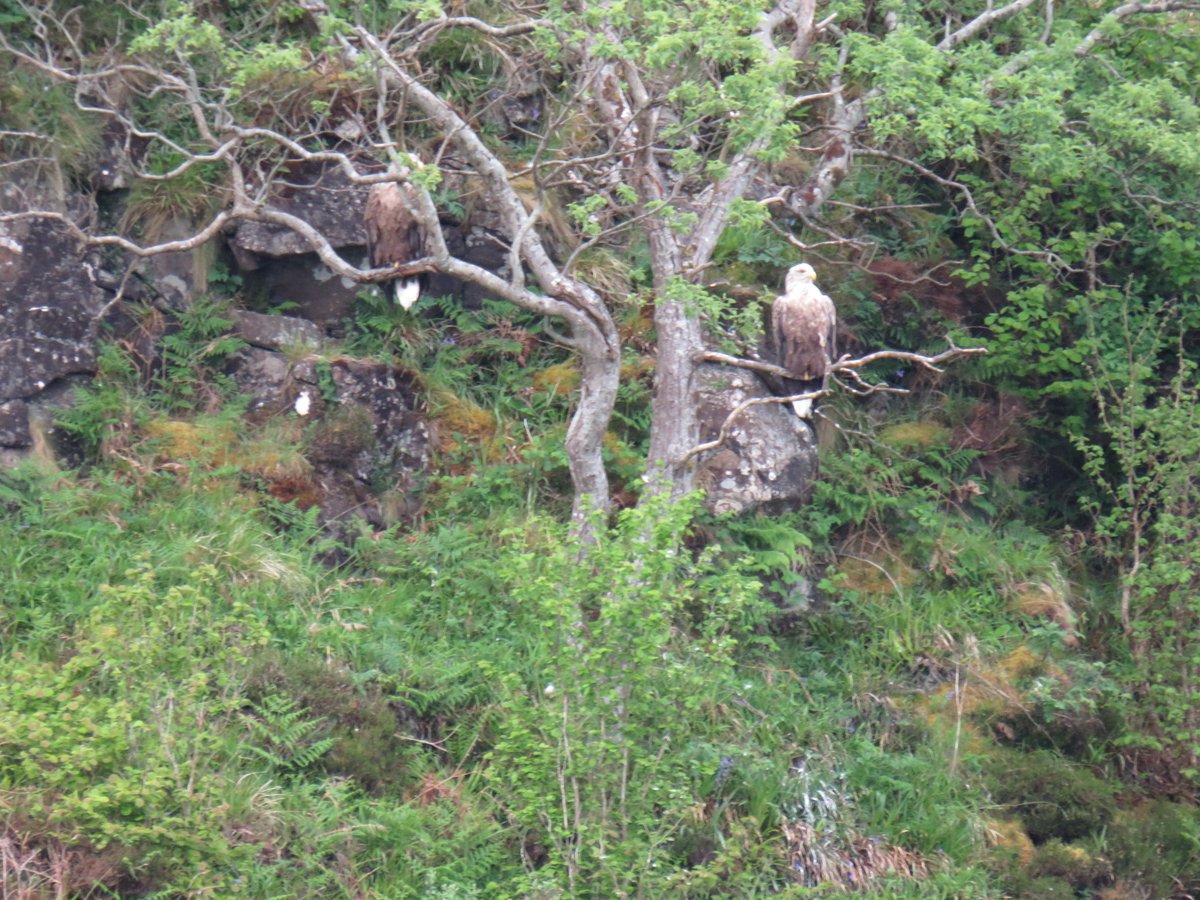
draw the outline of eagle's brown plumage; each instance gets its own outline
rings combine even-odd
[[[423,255],[423,244],[419,226],[413,214],[416,199],[413,187],[407,183],[387,182],[373,185],[369,191],[364,218],[371,264],[374,268],[405,264]],[[407,309],[413,305],[419,296],[419,280],[414,276],[396,279],[392,282],[397,302]]]
[[[835,357],[836,311],[833,302],[814,284],[815,272],[809,264],[800,264],[790,269],[786,276],[785,292],[775,300],[772,309],[772,335],[780,366],[789,372],[790,377],[784,380],[784,389],[791,394],[825,389],[830,368]],[[793,407],[799,416],[806,419],[811,413],[812,399],[793,401]]]

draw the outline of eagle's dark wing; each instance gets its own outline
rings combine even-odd
[[[412,212],[414,199],[411,185],[389,182],[371,186],[368,196],[364,219],[371,264],[374,268],[405,264],[423,255],[423,243],[419,226]],[[417,277],[399,279],[395,282],[396,300],[407,308],[417,299],[419,289]]]

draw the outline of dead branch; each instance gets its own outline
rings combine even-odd
[[[987,10],[954,32],[949,34],[940,42],[936,46],[936,50],[947,51],[970,39],[993,23],[1016,14],[1033,5],[1036,0],[1015,0],[1007,5],[994,10],[989,2]]]
[[[895,360],[911,363],[933,372],[942,373],[945,364],[957,358],[987,354],[986,348],[959,348],[950,341],[950,347],[938,354],[931,356],[905,351],[883,350],[855,358],[845,355],[831,365],[831,378],[839,386],[859,396],[880,393],[908,393],[907,389],[880,383],[868,383],[858,371],[869,364],[883,360]],[[818,399],[828,393],[827,388],[788,396],[754,398],[741,403],[727,415],[716,437],[692,448],[679,460],[680,466],[699,454],[719,448],[728,437],[733,421],[747,409],[760,405],[786,403],[806,399]],[[787,378],[793,377],[789,371],[777,365],[756,360],[744,359],[713,351],[705,351],[694,358],[697,363],[713,363],[751,370],[761,374]],[[848,379],[849,383],[841,380],[838,375]]]
[[[959,348],[950,341],[950,348],[933,356],[928,356],[911,352],[890,350],[878,351],[859,358],[844,356],[832,365],[832,371],[837,372],[859,369],[874,362],[885,359],[909,362],[936,373],[944,373],[943,365],[960,357],[984,355],[988,352],[985,348]]]
[[[1074,49],[1074,54],[1080,58],[1086,56],[1098,42],[1104,38],[1104,30],[1103,23],[1117,21],[1136,15],[1163,13],[1185,10],[1193,10],[1200,9],[1200,3],[1194,2],[1129,2],[1117,6],[1105,16],[1101,26],[1096,27],[1085,36]]]
[[[895,360],[915,364],[935,373],[944,373],[944,364],[961,357],[982,355],[987,353],[986,348],[960,348],[952,343],[948,349],[932,356],[905,351],[889,350],[877,351],[858,358],[845,355],[831,365],[831,371],[837,374],[848,374],[880,360]],[[705,351],[696,356],[696,361],[714,363],[752,370],[764,374],[785,378],[793,377],[789,371],[777,365],[756,360],[751,360],[732,356],[714,351]]]

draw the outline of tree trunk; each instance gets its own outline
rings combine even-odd
[[[576,531],[585,546],[592,543],[598,522],[601,526],[611,507],[608,480],[603,458],[603,442],[615,403],[620,379],[620,354],[615,331],[608,335],[602,326],[581,313],[570,318],[580,365],[580,395],[578,405],[568,427],[565,444],[574,491],[572,517]]]
[[[696,399],[696,357],[703,349],[702,329],[697,316],[686,308],[685,301],[659,296],[655,316],[658,344],[650,442],[646,480],[648,496],[666,495],[675,501],[695,488],[696,462],[694,458],[684,461],[689,451],[699,443],[698,405]]]

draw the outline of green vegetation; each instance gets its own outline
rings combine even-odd
[[[708,519],[691,503],[626,511],[582,560],[562,521],[567,480],[547,478],[538,441],[523,447],[516,462],[450,453],[420,529],[377,532],[346,548],[339,568],[320,562],[330,547],[313,515],[279,506],[254,487],[273,425],[248,426],[235,414],[196,413],[185,397],[136,376],[114,347],[97,382],[63,420],[77,436],[98,435],[88,475],[21,468],[0,479],[3,676],[11,688],[0,701],[0,817],[27,865],[11,871],[21,889],[175,896],[822,896],[821,885],[856,884],[877,897],[1079,896],[1114,887],[1158,892],[1196,881],[1194,808],[1154,797],[1152,785],[1119,777],[1126,761],[1158,759],[1157,776],[1182,786],[1189,770],[1164,768],[1173,706],[1144,706],[1124,693],[1134,676],[1160,687],[1130,655],[1104,661],[1079,640],[1122,642],[1119,616],[1085,613],[1064,544],[1029,511],[1030,494],[979,473],[980,452],[954,446],[973,404],[904,400],[869,439],[849,403],[833,404],[849,435],[827,458],[811,505],[788,516]],[[440,352],[454,355],[444,395],[484,403],[562,366],[554,353],[523,369],[503,362],[523,347],[496,337],[495,311],[432,326],[410,322],[405,349],[435,374]],[[204,306],[170,351],[191,360],[221,341]],[[302,449],[313,460],[355,432],[352,411],[333,412]],[[495,434],[532,409],[493,402]],[[567,411],[560,403],[542,409],[538,428],[551,430]],[[1137,615],[1175,608],[1162,599]],[[1105,580],[1083,572],[1098,597]],[[1145,665],[1160,651],[1147,639]]]
[[[154,240],[179,218],[207,221],[249,180],[286,176],[296,157],[269,130],[312,152],[345,145],[366,160],[394,138],[433,157],[446,137],[380,79],[354,28],[394,29],[414,72],[470,122],[528,208],[545,207],[537,235],[610,312],[619,385],[599,443],[615,513],[591,516],[588,543],[569,513],[579,499],[564,439],[588,369],[541,311],[504,302],[425,298],[411,311],[365,290],[338,343],[312,363],[320,416],[247,415],[229,374],[232,308],[265,304],[217,267],[187,310],[125,301],[132,335],[104,344],[96,375],[56,420],[78,470],[39,456],[0,475],[0,873],[6,896],[493,898],[623,897],[1160,898],[1200,893],[1200,424],[1198,406],[1200,23],[1194,10],[1002,7],[975,31],[960,32],[985,5],[822,2],[807,32],[786,16],[762,33],[759,6],[728,2],[550,5],[535,23],[521,5],[466,3],[453,11],[491,24],[451,27],[428,2],[270,3],[46,4],[48,14],[0,0],[0,149],[52,169],[57,190],[87,185],[108,122],[87,104],[110,103],[156,133],[127,191],[96,214],[129,239]],[[904,392],[835,390],[823,403],[821,474],[804,508],[729,518],[643,488],[658,420],[649,403],[665,351],[652,314],[672,304],[702,320],[711,346],[747,350],[784,268],[817,258],[849,352],[985,342],[990,354],[939,374],[877,362],[862,377]],[[312,473],[375,448],[378,436],[362,407],[336,408],[338,356],[385,361],[412,376],[435,430],[434,464],[403,522],[321,522]],[[479,176],[453,158],[420,176],[447,221],[489,210]],[[707,221],[696,209],[751,170],[701,265],[664,270],[660,257]],[[580,97],[633,95],[638,72],[647,91],[637,119],[606,124]],[[51,71],[128,58],[143,66],[95,76],[93,97]],[[655,157],[662,183],[630,177],[625,157]],[[839,140],[854,141],[853,165],[829,170]],[[615,135],[648,134],[658,154],[625,147]],[[373,468],[366,487],[378,497],[394,487]],[[836,201],[795,199],[832,183]]]

